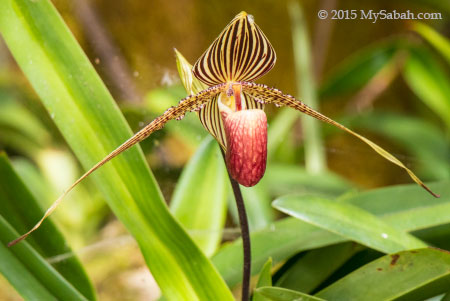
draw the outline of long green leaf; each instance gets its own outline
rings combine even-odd
[[[0,267],[0,273],[8,276],[4,278],[6,278],[15,288],[25,300],[31,300],[35,299],[40,300],[57,300],[57,298],[52,295],[39,281],[26,267],[22,265],[20,261],[12,254],[8,251],[6,246],[3,243],[0,247],[0,258],[1,262]]]
[[[418,33],[437,49],[448,62],[450,65],[450,41],[435,30],[431,27],[423,23],[419,22],[415,22],[413,25],[413,29]]]
[[[350,204],[340,203],[313,196],[288,196],[277,199],[273,202],[273,206],[277,209],[287,214],[347,238],[382,252],[391,253],[406,249],[411,249],[425,247],[426,245],[415,237],[394,228],[368,212]]]
[[[410,52],[403,71],[403,75],[407,84],[414,93],[443,120],[447,127],[450,127],[450,78],[442,69],[439,63],[434,59],[433,54],[429,52],[426,48],[411,47]]]
[[[312,296],[296,291],[286,289],[277,287],[262,287],[255,290],[255,294],[265,297],[270,300],[277,301],[290,301],[294,300],[299,301],[323,301],[325,300],[314,296]]]
[[[170,205],[171,211],[178,220],[190,233],[192,238],[207,256],[211,256],[216,250],[221,241],[226,214],[226,201],[228,194],[229,187],[228,182],[228,177],[219,147],[215,140],[211,137],[207,137],[200,146],[196,153],[186,166],[181,175],[174,192]]]
[[[29,1],[21,0],[0,1],[0,30],[11,52],[39,95],[49,113],[83,166],[88,169],[129,138],[132,134],[117,106],[87,58],[55,9],[48,0]],[[231,293],[206,257],[191,240],[170,214],[139,147],[134,147],[104,166],[92,176],[113,211],[137,240],[146,261],[161,289],[166,297],[179,300],[190,300],[203,299],[226,300],[232,299]]]
[[[297,90],[303,102],[313,109],[318,109],[318,102],[315,81],[312,66],[311,52],[305,15],[302,8],[297,1],[290,1],[288,7],[292,25],[292,34]],[[301,113],[302,127],[304,137],[305,159],[305,166],[308,172],[312,174],[316,174],[324,172],[327,168],[326,163],[326,155],[320,131],[321,125],[319,121],[308,117]]]
[[[6,246],[8,242],[17,237],[18,233],[0,216],[0,229],[2,236],[0,240],[3,258],[1,258],[2,266],[1,270],[5,276],[21,294],[26,295],[30,294],[27,290],[25,283],[30,282],[30,278],[38,282],[48,290],[55,299],[89,300],[84,296],[55,269],[27,243],[17,246],[12,250],[8,250]],[[17,259],[12,261],[18,264],[18,269],[7,270],[8,264],[6,261],[11,257],[12,252]],[[24,275],[19,275],[22,269],[22,265],[26,265],[27,271]],[[23,284],[21,281],[21,277],[27,278]],[[33,296],[29,299],[36,299],[38,296]],[[37,294],[41,295],[40,287]],[[38,288],[34,286],[32,289]]]
[[[406,185],[384,188],[366,192],[349,197],[342,201],[352,204],[380,217],[400,231],[413,231],[450,223],[450,182],[446,181],[429,185],[434,189],[443,193],[440,199],[430,197],[414,185]],[[275,264],[285,260],[299,252],[318,248],[347,241],[344,238],[294,218],[286,218],[274,223],[265,229],[251,233],[252,247],[252,270],[253,274],[257,273],[268,257],[272,257]],[[214,263],[229,286],[233,287],[240,282],[242,255],[242,241],[239,239],[231,244],[224,246],[213,258]],[[409,214],[409,222],[405,224],[403,219],[396,219],[397,216],[404,216]],[[429,232],[424,234],[431,235]]]
[[[410,300],[423,300],[447,292],[450,285],[450,252],[429,248],[402,252],[384,256],[362,267],[343,278],[316,294],[317,297],[323,298],[329,300],[391,300],[395,299]]]
[[[340,201],[352,204],[373,214],[385,218],[392,216],[398,213],[407,212],[412,212],[429,208],[436,208],[439,206],[446,206],[450,201],[450,181],[447,180],[431,184],[431,186],[442,194],[441,198],[434,198],[424,193],[420,193],[420,189],[409,184],[405,185],[399,185],[366,191],[355,195],[349,195],[340,199]],[[408,231],[415,230],[422,227],[416,227]],[[412,214],[410,218],[414,219],[415,214]],[[435,212],[439,215],[439,211]]]
[[[46,222],[26,244],[16,246],[12,248],[6,248],[6,244],[17,236],[19,231],[24,231],[33,225],[33,222],[44,213],[31,194],[14,171],[5,154],[0,152],[0,202],[3,206],[0,206],[0,271],[12,284],[23,297],[30,299],[39,299],[47,294],[54,298],[68,298],[77,300],[86,299],[95,300],[95,295],[93,288],[77,258],[72,257],[52,267],[44,259],[70,251],[67,243],[51,221]]]
[[[285,288],[309,293],[315,289],[357,252],[363,248],[359,245],[354,243],[343,243],[322,248],[310,251],[295,262],[281,277],[275,286],[280,286]]]

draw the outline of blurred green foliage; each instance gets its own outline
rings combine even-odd
[[[449,254],[423,246],[431,246],[449,250],[450,224],[450,49],[448,21],[450,6],[446,1],[338,2],[336,9],[390,9],[442,13],[443,20],[376,22],[353,20],[320,21],[316,12],[329,1],[275,2],[163,1],[88,1],[128,69],[124,70],[136,85],[140,101],[121,98],[121,89],[107,65],[97,41],[91,39],[76,2],[56,0],[54,4],[93,64],[88,62],[56,14],[42,19],[42,11],[23,1],[6,0],[0,8],[13,3],[15,12],[27,6],[29,27],[11,27],[6,10],[0,11],[0,31],[11,46],[0,45],[0,148],[10,156],[0,155],[1,244],[30,228],[53,199],[87,168],[131,134],[93,66],[111,91],[134,132],[186,96],[176,72],[174,45],[193,63],[235,13],[245,10],[252,14],[279,54],[276,67],[265,77],[263,82],[304,98],[306,103],[315,95],[321,111],[384,145],[428,182],[442,197],[435,200],[413,184],[366,190],[384,185],[410,183],[402,171],[381,160],[352,138],[327,126],[304,130],[298,113],[267,107],[269,122],[269,161],[265,177],[255,188],[243,189],[252,231],[252,274],[259,277],[253,300],[289,300],[293,298],[333,300],[355,298],[422,300],[450,292]],[[166,298],[177,296],[204,298],[215,295],[231,296],[222,281],[238,296],[242,265],[242,251],[234,205],[217,147],[192,113],[180,122],[172,122],[141,145],[157,181],[149,174],[140,151],[134,151],[92,180],[87,181],[70,195],[52,218],[65,237],[49,221],[23,244],[10,249],[0,247],[0,272],[24,299],[72,297],[94,299],[96,295],[78,260],[68,247],[89,252],[80,257],[101,299],[120,299],[129,293],[117,290],[134,270],[146,262]],[[140,248],[107,247],[96,260],[89,249],[95,242],[106,243],[128,232],[115,222],[109,205],[138,241]],[[146,299],[159,297],[158,289],[133,286]],[[5,281],[0,284],[0,299],[17,298]],[[321,38],[330,40],[323,57],[316,57]],[[313,147],[324,156],[308,155],[308,138]],[[27,36],[32,47],[13,47]],[[303,20],[296,19],[296,4],[303,8]],[[133,194],[121,197],[119,187],[127,187]],[[325,69],[319,75],[314,67],[321,59]],[[174,218],[169,214],[162,200],[168,200]],[[375,284],[378,289],[367,294],[363,289]],[[321,26],[328,26],[332,36],[326,37]],[[41,26],[48,29],[43,36],[36,34]],[[107,281],[113,271],[118,275],[114,281]],[[313,159],[322,168],[310,168]],[[35,5],[45,6],[48,1],[38,0]],[[65,32],[61,40],[52,35]],[[71,101],[63,105],[63,94]],[[47,57],[45,64],[40,61],[40,55]]]

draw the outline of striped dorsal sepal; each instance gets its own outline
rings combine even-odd
[[[225,82],[246,81],[253,81],[260,77],[272,69],[276,61],[276,55],[272,46],[264,34],[254,21],[253,17],[245,12],[242,12],[233,19],[194,65],[193,70],[194,75],[204,83],[210,86]]]

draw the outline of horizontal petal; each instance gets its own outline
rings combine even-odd
[[[440,195],[435,194],[408,168],[399,160],[391,154],[375,143],[326,116],[312,109],[297,99],[290,95],[284,94],[279,90],[274,88],[271,88],[265,85],[246,82],[240,82],[241,85],[244,92],[255,100],[264,103],[272,103],[278,106],[287,106],[293,108],[317,119],[337,127],[349,133],[358,138],[367,144],[379,154],[388,160],[405,170],[414,181],[425,189],[431,194],[436,197]]]
[[[49,208],[41,219],[31,230],[8,244],[9,247],[19,242],[24,239],[34,231],[39,228],[43,221],[54,211],[65,196],[82,181],[92,173],[109,161],[128,149],[150,136],[154,132],[163,128],[167,122],[173,119],[181,120],[188,111],[198,111],[214,97],[225,90],[227,84],[222,84],[208,88],[198,93],[187,97],[181,100],[178,105],[170,108],[164,112],[164,114],[156,118],[142,129],[114,150],[108,155],[96,164],[83,175],[62,194]]]

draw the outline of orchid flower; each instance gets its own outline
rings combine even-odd
[[[30,231],[8,244],[12,245],[25,238],[40,226],[43,221],[53,212],[61,201],[75,186],[100,167],[121,153],[163,128],[166,123],[172,119],[181,120],[187,112],[197,112],[202,124],[216,139],[226,154],[226,164],[230,174],[240,185],[251,186],[257,184],[264,175],[267,156],[267,120],[264,110],[264,105],[271,104],[290,107],[322,121],[335,126],[355,136],[367,144],[379,154],[405,170],[414,181],[434,196],[440,197],[434,193],[409,169],[400,161],[388,152],[376,144],[326,116],[314,110],[292,96],[262,84],[253,82],[271,70],[276,63],[276,54],[271,44],[254,20],[253,16],[242,11],[230,22],[212,44],[201,56],[191,70],[186,70],[187,62],[179,62],[185,59],[177,52],[180,72],[183,76],[183,83],[191,95],[181,100],[177,106],[171,107],[100,161],[83,175],[73,184],[55,201],[42,218]]]

